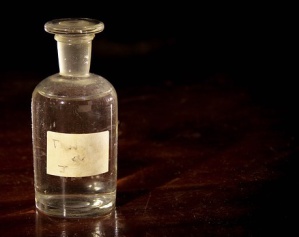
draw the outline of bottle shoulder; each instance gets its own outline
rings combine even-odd
[[[67,98],[67,97],[71,98],[80,97],[80,98],[95,97],[109,95],[116,97],[116,92],[114,87],[108,80],[101,76],[96,74],[91,73],[85,77],[68,77],[62,76],[58,73],[50,76],[44,79],[38,83],[33,92],[33,97],[35,93],[37,93],[47,97],[58,97]]]

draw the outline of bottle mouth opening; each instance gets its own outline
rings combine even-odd
[[[100,21],[95,19],[85,18],[60,18],[62,19],[57,19],[47,22],[44,26],[45,31],[52,34],[70,34],[74,35],[83,34],[95,34],[103,31],[104,30],[104,26],[103,22]]]
[[[94,39],[95,35],[94,33],[88,34],[65,34],[55,33],[54,38],[57,42],[65,43],[70,44],[79,44],[83,43],[90,42]]]

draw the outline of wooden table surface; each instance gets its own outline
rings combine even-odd
[[[288,236],[297,231],[295,219],[296,215],[298,178],[295,162],[298,158],[298,131],[295,119],[291,117],[290,111],[295,109],[282,106],[274,106],[257,96],[248,88],[238,84],[227,75],[216,74],[198,82],[186,83],[170,82],[117,88],[119,100],[119,145],[117,203],[115,211],[109,216],[103,218],[85,219],[67,219],[51,218],[37,213],[34,204],[33,169],[30,103],[32,90],[40,79],[33,74],[1,74],[0,94],[0,236],[158,236],[271,236],[275,234],[279,236]]]

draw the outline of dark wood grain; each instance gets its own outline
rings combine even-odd
[[[270,106],[245,87],[238,85],[229,77],[218,75],[194,83],[163,83],[155,85],[118,88],[119,104],[119,144],[117,208],[110,216],[92,219],[67,219],[51,218],[36,212],[34,201],[30,103],[31,93],[39,79],[34,75],[4,74],[0,84],[0,129],[0,236],[238,236],[269,236],[275,234],[288,237],[296,229],[294,217],[297,203],[295,192],[298,180],[295,163],[298,157],[297,128],[283,107]]]

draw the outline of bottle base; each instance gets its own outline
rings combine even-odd
[[[37,192],[35,200],[36,204],[36,208],[41,212],[47,215],[51,216],[67,218],[89,218],[93,217],[104,216],[110,214],[115,207],[115,193],[102,194],[92,195],[46,195],[38,193]]]

